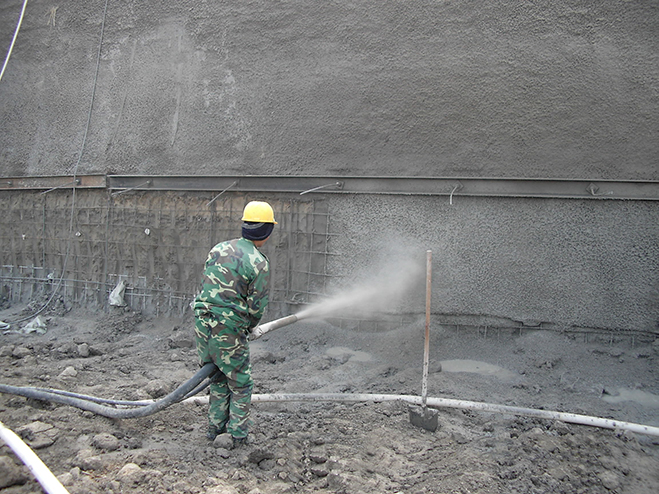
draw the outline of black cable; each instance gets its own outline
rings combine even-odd
[[[124,406],[145,406],[150,404],[143,401],[137,401],[117,400],[100,398],[92,396],[50,388],[25,387],[24,389],[46,393],[82,399],[91,402],[111,405]]]
[[[217,367],[212,363],[207,363],[190,379],[182,384],[174,391],[160,400],[147,405],[140,404],[140,408],[119,409],[94,403],[90,400],[68,395],[73,394],[54,390],[46,390],[35,388],[18,387],[0,384],[0,392],[22,396],[43,401],[49,401],[76,407],[100,415],[111,418],[119,419],[143,417],[156,413],[204,389],[209,384],[199,385],[205,380],[211,376],[217,371]]]
[[[183,397],[181,401],[182,401],[191,397],[199,393],[208,387],[211,383],[211,379],[210,379],[203,382],[185,396]]]

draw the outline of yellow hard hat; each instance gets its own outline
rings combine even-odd
[[[260,223],[270,223],[277,224],[274,218],[274,213],[272,207],[267,202],[257,201],[251,201],[245,206],[243,214],[242,221]]]

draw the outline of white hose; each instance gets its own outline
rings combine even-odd
[[[6,59],[0,72],[0,80],[1,80],[6,68],[11,54],[23,19],[26,8],[27,2],[29,0],[24,0],[23,6],[15,32],[12,40],[7,54]]]
[[[65,488],[34,452],[11,430],[7,428],[0,421],[0,437],[26,465],[44,489],[49,494],[69,494]]]
[[[542,410],[452,399],[428,397],[427,406],[433,408],[455,408],[527,416],[609,429],[627,430],[633,432],[655,436],[659,436],[659,427],[638,424],[615,420],[563,412]],[[252,402],[318,401],[357,402],[370,402],[403,401],[415,405],[423,406],[422,396],[406,395],[377,394],[309,393],[293,393],[291,394],[256,394],[252,396]],[[183,401],[203,403],[208,401],[208,396],[204,397],[193,397]]]
[[[249,336],[250,341],[253,341],[259,338],[268,332],[278,328],[292,324],[296,322],[303,317],[299,314],[294,314],[266,323],[256,326]]]

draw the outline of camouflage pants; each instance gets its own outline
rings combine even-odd
[[[221,431],[226,431],[236,438],[246,437],[251,423],[250,414],[250,408],[253,385],[249,355],[249,347],[246,334],[242,331],[222,325],[211,316],[197,314],[195,321],[196,345],[201,366],[212,361],[220,370],[213,378],[210,385],[210,402],[208,416],[210,425],[217,427]]]

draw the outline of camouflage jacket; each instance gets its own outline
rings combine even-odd
[[[211,313],[220,324],[239,330],[250,330],[258,324],[268,303],[269,262],[266,256],[259,251],[252,241],[242,238],[216,244],[211,250],[206,261],[201,290],[194,302],[195,314]]]

